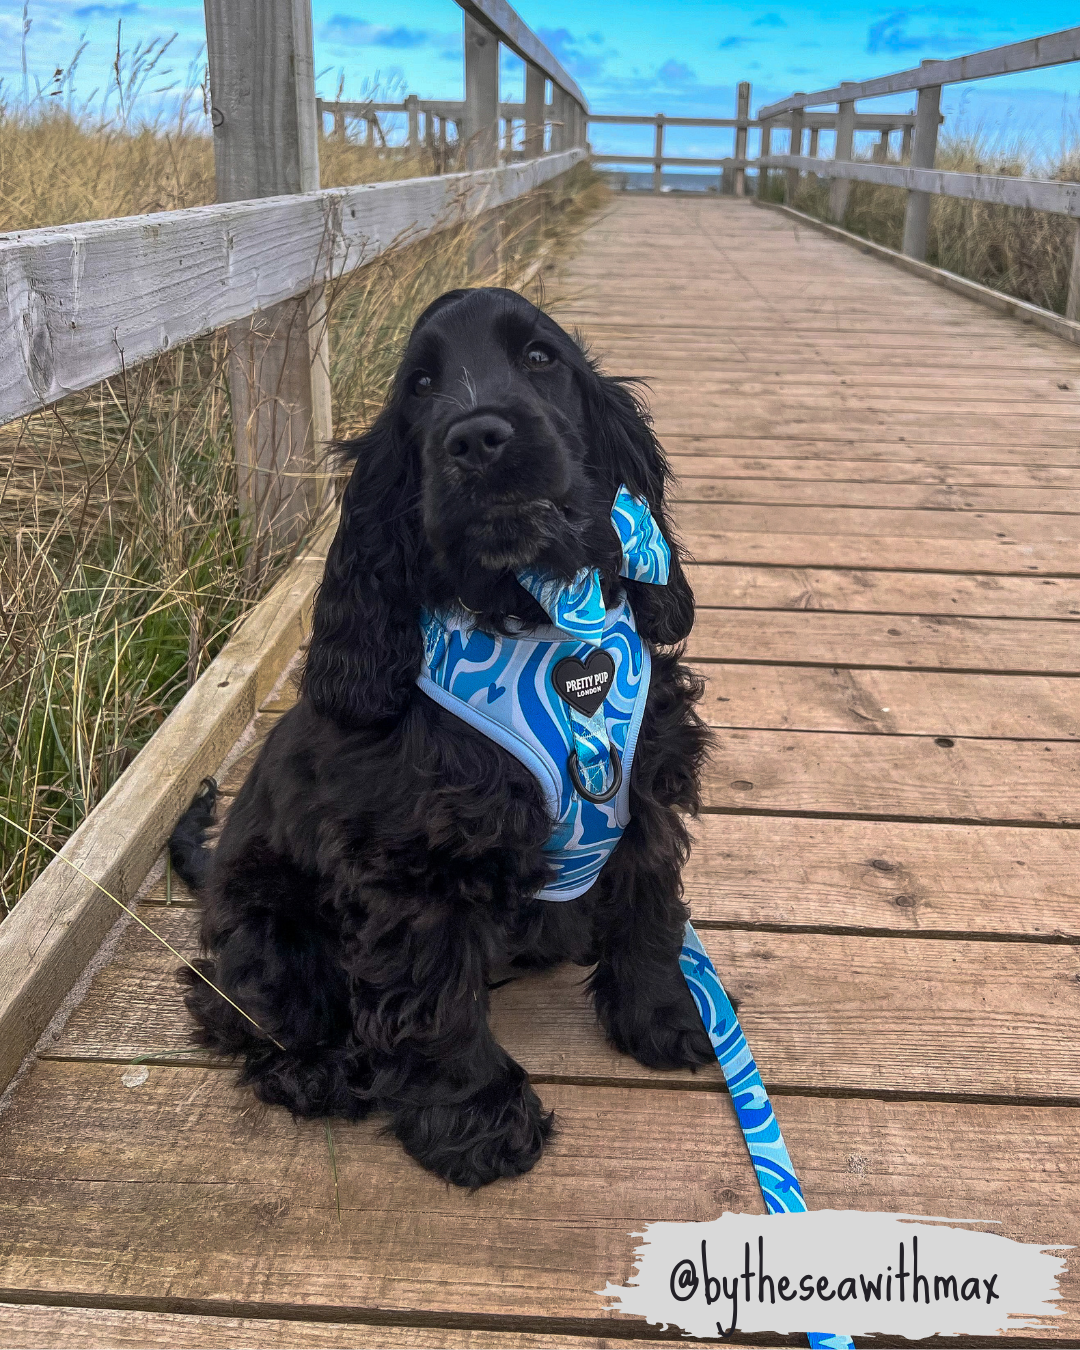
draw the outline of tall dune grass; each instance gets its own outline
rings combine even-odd
[[[1065,217],[1024,209],[936,196],[931,201],[927,262],[1057,313],[1064,313],[1075,225]],[[1074,182],[1080,181],[1080,142],[1065,143],[1054,156],[1040,155],[1023,142],[1001,145],[979,129],[941,138],[935,164],[941,169],[1006,176],[1028,176]],[[901,247],[906,191],[857,181],[852,186],[844,222],[845,229],[897,250]],[[802,178],[795,208],[827,220],[828,181],[809,175]],[[783,200],[782,174],[770,175],[770,198]]]
[[[215,198],[213,149],[200,109],[194,115],[186,103],[170,126],[128,125],[115,122],[89,122],[63,108],[37,107],[27,111],[16,104],[0,100],[0,230],[7,232],[210,204]],[[386,149],[328,137],[320,143],[320,177],[323,188],[422,176],[434,172],[432,156],[425,150]]]
[[[0,431],[0,811],[57,848],[109,788],[235,628],[289,554],[280,549],[258,581],[244,569],[250,540],[237,513],[224,334],[191,343]],[[503,266],[498,276],[479,275],[470,264],[478,227],[465,224],[428,240],[402,244],[335,286],[329,299],[335,432],[350,435],[367,423],[382,400],[411,323],[432,298],[449,287],[486,282],[514,284],[549,251],[566,247],[606,193],[596,176],[583,167],[503,213]],[[212,147],[193,127],[94,128],[61,111],[28,116],[0,110],[0,222],[5,230],[199,204],[213,198]],[[323,142],[326,184],[424,172],[423,160],[383,156],[363,146]],[[16,828],[0,824],[0,918],[10,909],[51,856]]]

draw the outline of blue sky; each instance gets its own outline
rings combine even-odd
[[[754,107],[798,89],[808,90],[916,65],[923,57],[945,57],[1063,28],[1077,22],[1077,10],[1059,0],[1037,0],[1021,11],[1005,0],[977,0],[970,4],[900,6],[843,0],[816,6],[779,0],[746,0],[739,4],[683,0],[519,0],[518,10],[575,76],[596,111],[701,116],[732,115],[737,81],[752,81]],[[449,0],[313,0],[319,92],[331,98],[343,80],[346,96],[358,96],[376,81],[399,97],[403,89],[426,97],[461,98],[461,11]],[[203,39],[203,5],[182,0],[30,0],[27,59],[31,90],[66,65],[83,35],[89,43],[79,65],[76,96],[107,89],[118,19],[123,21],[125,47],[177,32],[166,62],[171,74],[151,78],[142,94],[147,108],[170,82],[180,87],[198,70]],[[1027,136],[1051,151],[1067,131],[1080,129],[1080,64],[947,89],[944,102],[949,127],[980,125],[997,134]],[[22,89],[21,52],[22,0],[0,0],[0,78],[16,96]],[[721,153],[730,144],[724,133],[670,132],[669,153]],[[592,139],[596,149],[648,152],[647,133],[594,128]],[[508,55],[504,63],[504,97],[520,96],[522,64]],[[912,96],[860,105],[863,111],[909,108]]]

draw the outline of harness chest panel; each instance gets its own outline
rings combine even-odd
[[[556,627],[539,627],[511,637],[491,635],[470,627],[467,616],[423,614],[422,622],[425,650],[419,685],[431,698],[510,752],[535,775],[555,824],[545,850],[558,875],[540,894],[547,900],[570,900],[590,889],[629,822],[629,784],[634,751],[647,698],[651,668],[649,652],[638,633],[630,605],[624,596],[616,606],[606,611],[600,645],[575,639]],[[622,784],[609,802],[588,801],[577,789],[569,767],[570,757],[586,749],[597,760],[607,760],[610,745],[622,762]]]

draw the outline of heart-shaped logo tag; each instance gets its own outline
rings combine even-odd
[[[615,661],[608,651],[600,649],[591,653],[585,663],[573,657],[567,657],[557,663],[552,672],[552,682],[557,693],[568,705],[586,717],[590,717],[601,705],[612,686],[615,673]]]

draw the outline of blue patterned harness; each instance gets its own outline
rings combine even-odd
[[[467,613],[423,613],[424,659],[418,685],[428,696],[513,754],[537,778],[555,826],[544,849],[557,874],[540,893],[541,898],[566,902],[590,889],[629,822],[629,784],[635,748],[648,693],[651,668],[650,653],[638,634],[631,607],[624,593],[611,609],[605,609],[598,571],[582,569],[569,583],[534,572],[521,572],[518,579],[552,618],[552,624],[501,637],[474,628]],[[612,522],[624,549],[621,575],[653,584],[666,584],[671,553],[646,504],[621,487],[613,505]]]

